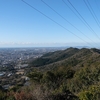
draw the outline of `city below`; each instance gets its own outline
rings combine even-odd
[[[30,61],[40,57],[44,54],[50,52],[52,52],[58,50],[62,50],[66,48],[64,47],[60,47],[56,48],[50,47],[44,48],[46,47],[41,47],[39,48],[1,48],[0,51],[0,85],[5,89],[9,89],[14,87],[15,86],[20,85],[18,86],[23,85],[29,85],[29,79],[26,74],[27,74],[30,69],[31,69],[29,65],[29,63]]]

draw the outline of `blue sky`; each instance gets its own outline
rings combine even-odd
[[[96,47],[99,46],[100,41],[99,36],[100,38],[100,28],[97,24],[87,7],[84,2],[84,0],[69,0],[81,15],[94,31],[95,32],[91,32],[89,29],[84,23],[81,18],[77,13],[68,2],[68,0],[64,0],[65,2],[64,4],[64,2],[61,0],[42,0],[55,10],[57,13],[54,12],[53,10],[52,10],[40,0],[23,0],[26,2],[32,6],[32,7],[31,7],[20,0],[0,0],[0,47],[6,47],[27,46],[25,47],[32,46],[84,46],[92,46]],[[98,19],[97,21],[99,25],[100,23],[100,0],[88,0],[88,1],[90,4]],[[48,18],[43,15],[37,11],[32,8],[33,6],[34,7],[38,10],[44,14],[49,17]],[[68,7],[72,7],[70,8],[76,13],[74,14]],[[67,22],[68,20],[73,26],[71,26],[71,25]],[[50,17],[51,19],[55,21],[56,22],[54,22],[49,19]],[[67,6],[66,7],[65,3],[69,5]],[[77,29],[73,28],[74,25]],[[80,32],[77,30],[78,28],[81,32]],[[88,37],[86,37],[82,34],[84,34]],[[67,20],[67,21],[64,20],[63,17],[64,18]],[[61,16],[58,15],[58,12]],[[86,2],[87,4],[87,0],[85,0]],[[62,19],[61,17],[62,15],[63,18]],[[57,22],[58,24],[54,23]],[[71,31],[72,33],[68,32]],[[98,36],[97,38],[96,33]]]

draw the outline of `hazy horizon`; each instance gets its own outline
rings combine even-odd
[[[89,0],[84,2],[84,0],[57,0],[11,0],[9,1],[5,0],[1,0],[0,3],[1,14],[0,19],[0,47],[46,47],[71,46],[80,46],[99,47],[100,45],[100,33],[99,35],[100,27],[100,1],[98,0]]]

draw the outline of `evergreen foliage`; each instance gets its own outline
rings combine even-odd
[[[69,48],[69,49],[62,51],[58,51],[50,53],[45,54],[44,56],[32,61],[30,65],[33,66],[33,70],[29,72],[27,76],[30,78],[30,86],[21,88],[20,89],[16,87],[8,91],[4,92],[2,89],[2,87],[0,87],[0,100],[100,100],[100,50],[96,49],[88,49],[82,48],[84,49]]]

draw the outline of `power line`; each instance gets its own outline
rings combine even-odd
[[[89,29],[90,29],[92,33],[94,33],[95,36],[100,40],[99,36],[98,36],[90,26],[82,16],[78,11],[69,0],[67,0],[69,3],[78,14],[82,19],[84,22],[86,27],[87,24],[88,28]],[[65,4],[67,4],[63,1],[65,0],[62,0]],[[79,17],[78,16],[78,18],[79,18]]]
[[[98,20],[90,4],[88,1],[89,0],[87,0],[88,4],[87,4],[85,0],[83,0],[84,2],[91,14],[98,26],[100,29],[100,26],[97,20]],[[91,7],[91,11],[90,9]],[[89,6],[88,7],[88,5],[89,5]],[[90,8],[89,9],[89,7],[90,7]],[[95,15],[95,16],[94,17],[94,15]]]
[[[61,1],[74,13],[83,23],[89,30],[90,30],[87,26],[85,22],[78,16],[68,4],[63,0]]]
[[[82,34],[86,37],[93,42],[95,42],[87,36],[81,31],[71,23],[65,18],[55,10],[49,5],[45,2],[42,0],[41,1],[52,10],[63,19],[72,26]]]
[[[91,5],[88,0],[87,1],[95,17],[99,23],[99,27],[100,26],[100,22],[93,9]]]
[[[88,0],[87,1],[91,9],[94,14],[95,17],[99,23],[100,25],[100,22],[93,9],[91,5]]]
[[[100,9],[98,5],[96,0],[95,1],[96,5],[99,11],[100,11]]]
[[[67,0],[74,9],[84,21],[87,25],[97,37],[100,41],[100,39],[99,36],[96,34],[92,28],[86,21],[78,11],[69,0]]]
[[[29,6],[33,9],[35,10],[50,20],[61,27],[75,36],[88,44],[91,45],[90,43],[86,42],[86,41],[75,34],[63,26],[51,18],[40,11],[28,3],[23,0],[21,0],[21,1]]]

